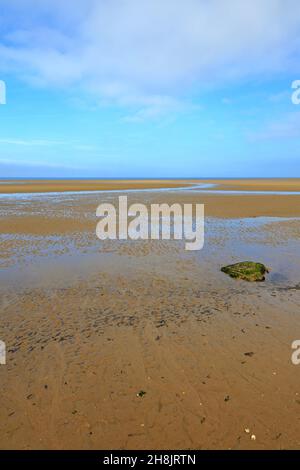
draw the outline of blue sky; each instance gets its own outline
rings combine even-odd
[[[6,82],[6,105],[0,105],[0,176],[53,177],[229,177],[300,176],[300,107],[291,102],[291,83],[300,77],[300,3],[295,0],[254,0],[242,2],[235,0],[171,0],[109,0],[37,1],[27,0],[0,1],[0,79]]]

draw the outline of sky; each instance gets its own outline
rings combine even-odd
[[[300,105],[292,103],[292,83],[300,78],[300,0],[142,0],[8,0],[0,0],[0,78],[6,89],[6,104],[0,104],[0,177],[145,177],[300,177]]]

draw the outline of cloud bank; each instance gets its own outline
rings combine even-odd
[[[31,0],[0,0],[2,10],[0,56],[0,68],[2,72],[14,71],[18,76],[35,84],[50,87],[76,87],[95,96],[97,100],[120,105],[141,107],[140,115],[155,115],[161,111],[176,108],[188,94],[209,87],[220,87],[228,83],[290,72],[299,74],[300,28],[300,2],[295,0],[194,0],[43,0],[38,2]]]

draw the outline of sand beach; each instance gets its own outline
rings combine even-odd
[[[248,180],[195,180],[108,181],[16,181],[0,185],[1,267],[0,281],[1,309],[0,338],[7,346],[7,363],[1,367],[0,449],[295,449],[300,447],[300,367],[291,362],[291,343],[300,337],[300,179]],[[120,193],[127,194],[130,202],[157,203],[205,203],[205,245],[201,251],[186,252],[183,240],[99,240],[96,236],[96,208],[100,202],[115,203]],[[248,259],[264,262],[270,271],[265,282],[253,283],[232,279],[220,271],[221,266]]]

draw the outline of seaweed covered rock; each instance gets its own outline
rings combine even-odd
[[[261,281],[265,281],[265,274],[268,273],[268,269],[261,263],[254,262],[250,261],[245,261],[222,267],[221,271],[227,274],[233,278],[245,280],[250,282]]]

